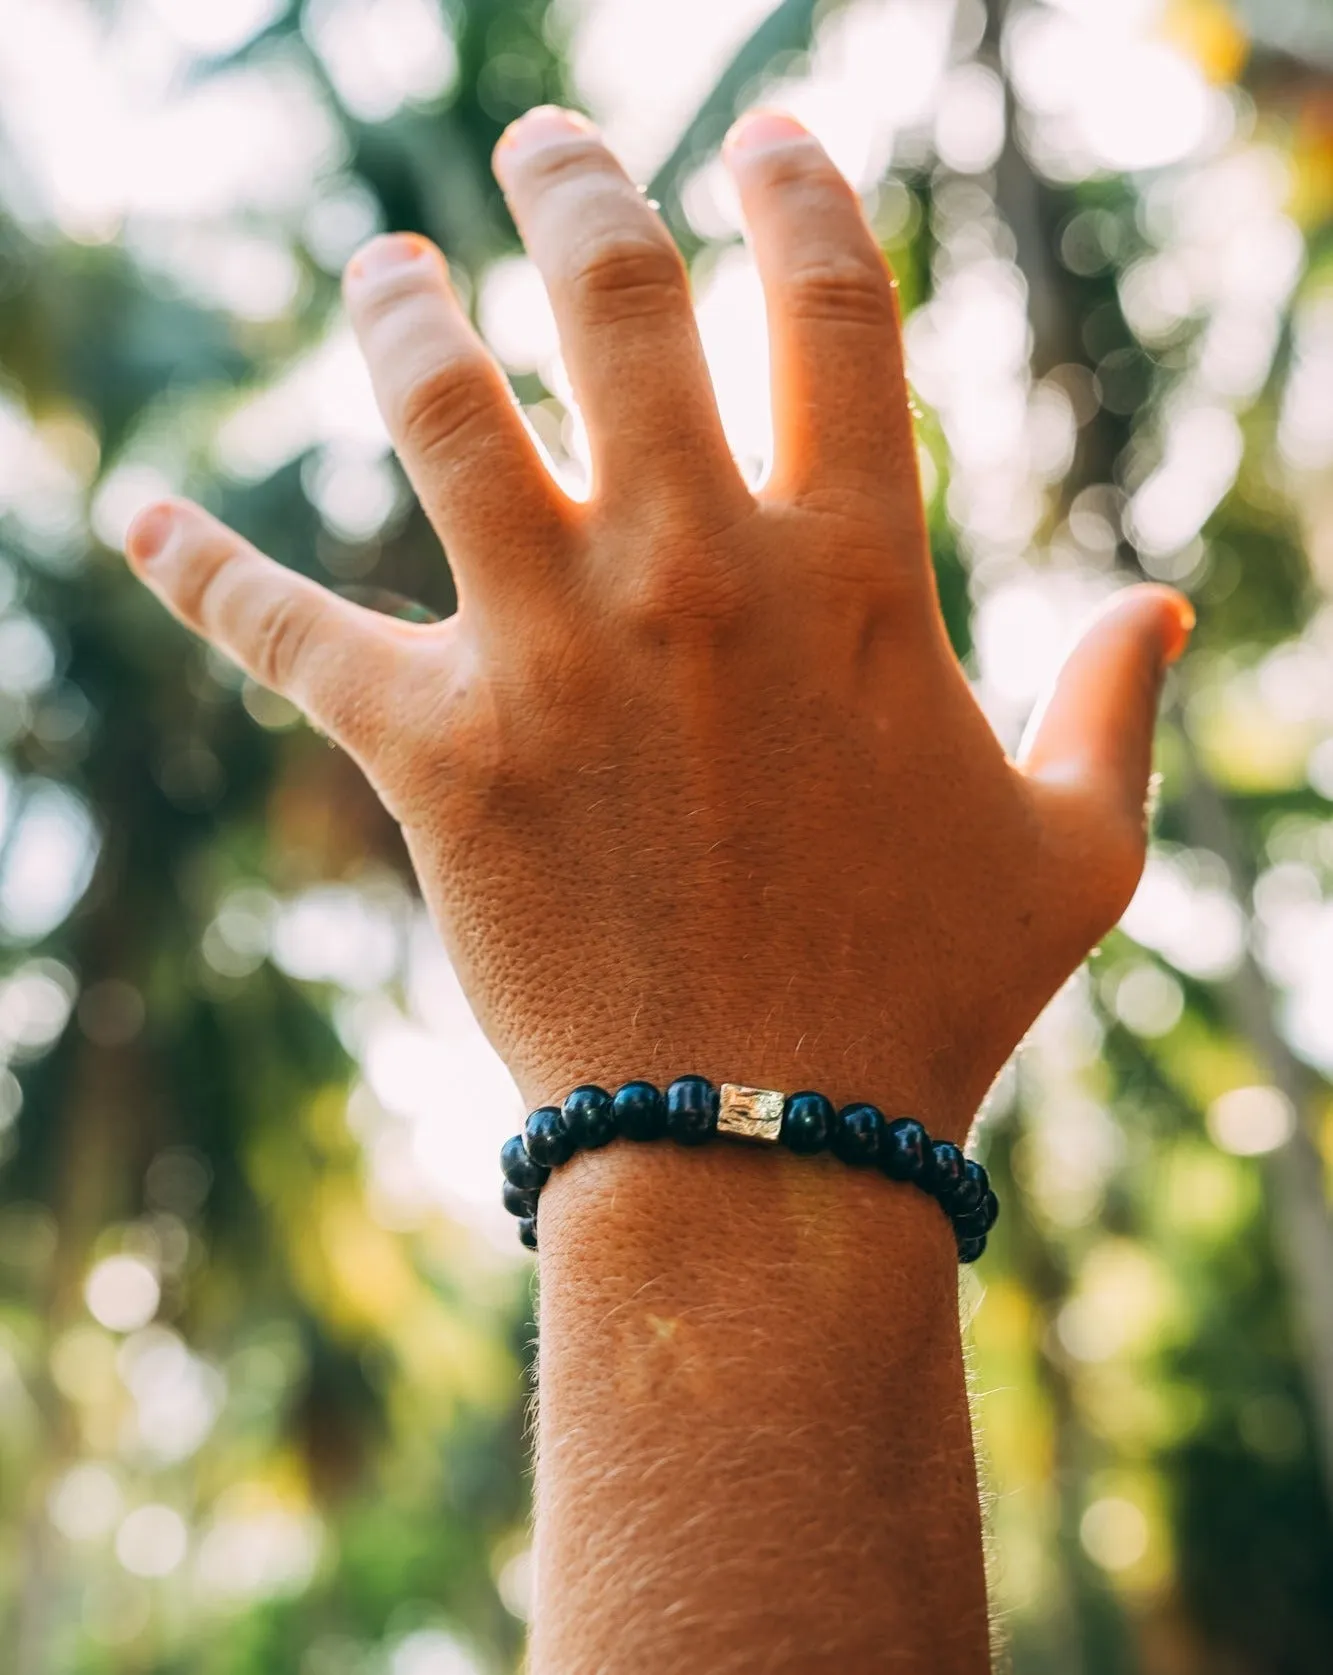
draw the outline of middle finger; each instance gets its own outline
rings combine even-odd
[[[684,263],[665,226],[583,117],[551,107],[531,111],[508,130],[496,150],[495,167],[524,243],[545,281],[559,325],[567,369],[587,426],[596,492],[605,499],[639,501],[645,492],[707,508],[706,516],[738,514],[752,502],[728,449],[697,330]]]

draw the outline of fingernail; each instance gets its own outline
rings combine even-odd
[[[126,538],[126,555],[136,564],[147,565],[159,558],[169,545],[178,521],[175,509],[171,505],[158,504],[150,507],[138,515],[131,526]]]
[[[551,143],[595,134],[597,130],[591,120],[579,112],[552,105],[535,107],[514,121],[503,133],[497,145],[495,155],[497,165],[507,158],[515,158],[535,151]]]
[[[729,131],[723,144],[726,152],[755,151],[768,147],[811,138],[809,131],[797,119],[785,112],[759,108],[743,114]]]
[[[1164,663],[1169,666],[1177,662],[1186,648],[1197,621],[1196,613],[1190,601],[1181,594],[1173,598],[1174,618],[1168,629],[1163,655]]]
[[[397,276],[417,265],[438,257],[434,247],[425,239],[413,234],[393,234],[376,238],[353,257],[346,270],[345,281],[350,286],[373,287]]]

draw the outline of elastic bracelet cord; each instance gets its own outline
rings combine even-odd
[[[523,1132],[506,1141],[501,1153],[503,1207],[518,1219],[520,1240],[528,1249],[536,1250],[539,1194],[552,1172],[579,1151],[600,1148],[619,1136],[638,1142],[671,1139],[682,1145],[699,1145],[719,1135],[781,1144],[801,1156],[828,1150],[851,1167],[875,1167],[890,1180],[915,1186],[937,1201],[953,1226],[960,1263],[972,1263],[981,1256],[1000,1209],[985,1168],[948,1141],[933,1141],[923,1125],[911,1116],[888,1119],[871,1103],[854,1103],[837,1110],[823,1094],[807,1091],[788,1094],[725,1083],[720,1090],[703,1077],[685,1076],[673,1081],[664,1093],[648,1081],[628,1081],[613,1095],[591,1083],[575,1088],[560,1106],[542,1106],[528,1115]]]

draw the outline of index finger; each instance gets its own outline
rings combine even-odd
[[[136,573],[180,620],[236,662],[264,686],[289,698],[319,727],[366,766],[376,757],[395,710],[394,698],[417,650],[403,626],[340,598],[271,559],[191,502],[164,501],[147,508],[135,521],[126,540],[126,553]]]

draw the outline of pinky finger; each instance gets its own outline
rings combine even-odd
[[[413,647],[385,618],[341,599],[269,558],[193,503],[167,500],[142,511],[128,533],[125,552],[134,571],[174,615],[266,687],[285,696],[365,766],[375,757],[393,711],[391,695]]]

